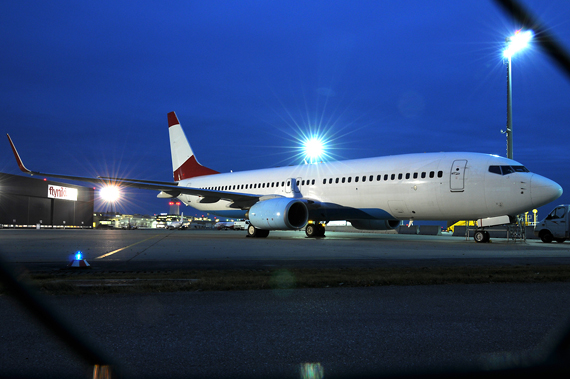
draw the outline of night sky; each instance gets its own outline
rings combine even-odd
[[[236,171],[302,163],[298,148],[300,136],[318,132],[329,140],[328,161],[417,152],[472,151],[506,156],[506,137],[499,132],[506,126],[506,67],[500,54],[506,40],[519,26],[492,1],[471,0],[405,1],[149,1],[127,2],[113,0],[90,2],[60,1],[22,1],[1,3],[0,111],[3,131],[11,135],[27,167],[31,170],[84,176],[113,175],[163,181],[173,180],[166,114],[175,110],[201,164],[221,172]],[[535,172],[560,183],[566,191],[561,199],[539,210],[541,218],[558,203],[570,203],[568,128],[570,117],[570,80],[534,45],[513,57],[513,96],[514,158]],[[547,25],[561,43],[570,49],[570,4],[566,1],[526,0],[522,3]],[[126,213],[155,214],[169,210],[168,201],[156,198],[156,191],[131,191],[119,209]],[[20,174],[6,139],[0,145],[0,172]]]

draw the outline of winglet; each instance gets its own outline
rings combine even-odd
[[[11,137],[7,134],[10,144],[16,159],[19,167],[21,171],[28,174],[33,175],[33,172],[26,168],[23,163],[12,140],[11,141]]]

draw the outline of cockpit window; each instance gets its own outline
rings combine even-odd
[[[513,169],[517,172],[529,172],[529,171],[526,167],[522,166],[512,166]]]
[[[489,166],[489,172],[501,175],[507,175],[514,172],[529,172],[529,170],[525,167],[520,165],[518,166],[510,166],[504,165],[502,166],[493,165]]]
[[[497,174],[502,175],[500,166],[491,165],[493,166],[489,166],[489,172]]]

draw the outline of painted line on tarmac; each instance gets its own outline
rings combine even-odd
[[[126,249],[141,243],[146,241],[157,237],[161,235],[158,234],[153,236],[135,243],[130,245],[116,250],[105,254],[95,258],[96,259],[101,259],[112,255]]]

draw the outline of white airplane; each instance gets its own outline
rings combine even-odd
[[[169,226],[168,224],[168,229],[183,229],[183,225],[184,221],[183,216],[183,212],[182,212],[178,221],[172,221]]]
[[[214,228],[220,230],[226,230],[233,229],[234,227],[234,222],[223,222],[219,221],[214,224]]]
[[[348,220],[357,229],[384,230],[396,228],[401,220],[445,220],[450,225],[459,220],[473,220],[499,217],[514,222],[515,216],[553,201],[562,195],[562,187],[551,180],[531,172],[520,163],[503,157],[479,153],[460,152],[409,154],[225,173],[219,173],[200,164],[194,154],[175,113],[170,111],[168,118],[174,183],[120,178],[86,178],[67,175],[46,174],[29,170],[25,167],[10,137],[8,137],[20,169],[27,174],[93,182],[113,182],[123,186],[159,190],[158,198],[177,198],[185,204],[221,217],[249,219],[248,237],[267,237],[270,230],[298,230],[304,228],[308,237],[324,236],[324,224],[334,220]],[[490,234],[481,227],[475,234],[475,241],[487,242]]]

